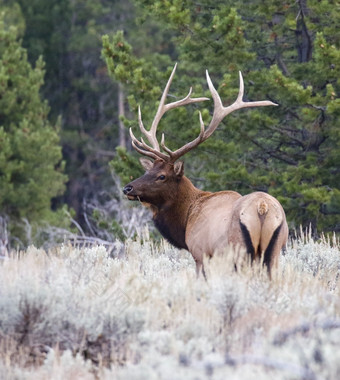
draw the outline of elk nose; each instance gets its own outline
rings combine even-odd
[[[123,191],[125,195],[129,194],[133,189],[134,188],[130,185],[128,185],[124,187]]]

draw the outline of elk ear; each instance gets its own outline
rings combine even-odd
[[[176,175],[180,177],[183,176],[184,172],[184,163],[181,161],[179,161],[174,164],[174,170]]]
[[[144,158],[140,158],[139,160],[141,164],[146,171],[150,170],[153,166],[153,162],[151,160]]]

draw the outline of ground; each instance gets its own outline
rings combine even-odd
[[[257,268],[244,268],[235,272],[229,254],[206,262],[207,279],[196,278],[194,261],[188,252],[175,249],[165,242],[157,243],[151,240],[146,233],[134,240],[126,241],[119,255],[100,246],[78,248],[65,244],[48,252],[33,247],[0,260],[0,379],[243,379],[340,379],[340,293],[339,288],[340,256],[339,243],[336,239],[315,241],[309,235],[291,240],[286,254],[281,256],[279,268],[270,282],[265,272]]]

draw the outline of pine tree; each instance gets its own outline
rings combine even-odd
[[[242,111],[231,115],[211,138],[186,158],[188,175],[201,187],[211,190],[232,189],[245,193],[258,190],[266,191],[278,197],[285,207],[291,228],[311,225],[319,230],[340,231],[339,218],[340,209],[339,132],[337,122],[340,111],[340,53],[339,12],[335,12],[333,1],[300,0],[291,4],[279,1],[218,1],[204,0],[199,3],[171,0],[165,1],[135,0],[147,23],[149,19],[157,19],[159,28],[171,35],[171,45],[174,49],[138,57],[120,33],[111,41],[105,36],[103,50],[112,76],[126,87],[131,110],[135,112],[137,103],[142,105],[144,119],[150,120],[170,69],[169,60],[179,60],[179,71],[171,89],[171,96],[182,96],[192,83],[196,96],[207,95],[203,72],[208,68],[225,104],[233,103],[238,90],[238,69],[244,73],[247,100],[253,100],[266,98],[278,103],[280,107]],[[196,108],[192,108],[170,113],[163,124],[170,146],[178,146],[197,135],[199,127]],[[209,120],[210,104],[203,111],[205,122]],[[135,119],[125,124],[138,126]]]
[[[105,64],[100,55],[102,34],[115,31],[119,27],[127,27],[133,15],[133,8],[130,2],[122,2],[115,0],[101,0],[95,2],[91,0],[30,0],[17,0],[21,7],[26,23],[26,29],[23,39],[23,46],[27,48],[29,61],[34,62],[41,54],[46,62],[46,77],[42,92],[51,105],[50,120],[54,121],[60,116],[62,120],[61,138],[66,165],[65,169],[69,177],[65,194],[58,202],[65,202],[76,212],[79,223],[86,229],[83,213],[83,204],[101,191],[111,189],[112,183],[108,163],[112,157],[114,148],[118,142],[119,131],[117,127],[119,122],[117,101],[119,89],[118,84],[108,80]]]
[[[13,223],[17,220],[25,218],[31,222],[40,222],[52,217],[51,208],[51,199],[63,193],[66,178],[63,172],[63,163],[57,125],[51,125],[48,119],[49,108],[46,101],[42,99],[39,92],[43,83],[44,71],[44,63],[42,59],[38,59],[33,69],[27,60],[27,53],[18,39],[18,31],[15,27],[4,22],[4,12],[0,21],[0,213],[9,217]]]

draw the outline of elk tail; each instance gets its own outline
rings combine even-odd
[[[261,216],[267,214],[267,213],[269,209],[267,202],[263,199],[259,202],[258,207],[258,214]]]

